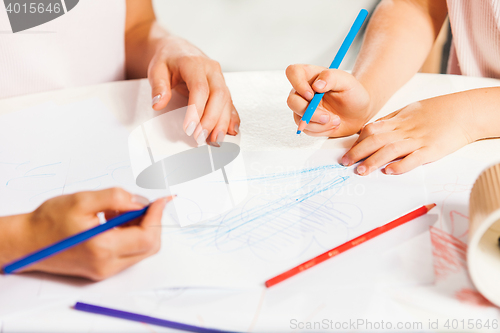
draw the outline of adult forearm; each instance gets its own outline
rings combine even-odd
[[[371,100],[370,112],[373,117],[389,98],[417,72],[424,62],[437,36],[447,14],[446,4],[445,0],[384,0],[377,8],[368,26],[364,42],[353,71],[353,75],[363,84],[370,94]]]
[[[26,249],[27,241],[29,238],[26,221],[28,220],[29,214],[17,215],[0,217],[0,266],[2,266],[23,255],[24,255],[32,249]]]
[[[154,20],[142,22],[142,23],[126,31],[125,38],[126,64],[127,79],[143,78],[147,77],[148,66],[155,53],[160,42],[169,38],[171,35]]]

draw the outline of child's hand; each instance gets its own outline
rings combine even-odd
[[[398,158],[403,158],[386,166],[385,174],[402,174],[419,166],[436,160],[459,149],[469,143],[475,141],[472,132],[473,125],[467,105],[457,105],[461,103],[456,94],[438,97],[414,103],[402,109],[365,126],[362,130],[358,139],[353,146],[342,158],[342,165],[349,166],[366,158],[357,168],[357,172],[361,175],[366,175],[380,167]]]
[[[56,274],[86,277],[93,280],[101,280],[117,273],[128,267],[157,252],[160,247],[161,225],[161,217],[164,206],[170,199],[163,198],[152,203],[145,216],[122,227],[114,228],[92,238],[87,241],[27,267],[24,271],[42,271]],[[127,211],[141,209],[148,204],[148,199],[133,195],[120,188],[112,188],[93,192],[83,192],[56,197],[48,200],[33,212],[26,215],[25,223],[21,235],[26,241],[23,249],[24,255],[100,224],[96,213],[104,212],[108,218]],[[23,244],[22,240],[19,245]]]
[[[182,39],[172,36],[160,42],[156,52],[150,63],[148,71],[148,77],[152,88],[153,106],[154,110],[160,110],[166,106],[171,97],[171,89],[175,89],[189,98],[188,105],[193,105],[197,108],[188,108],[183,127],[184,131],[190,136],[192,135],[200,145],[206,142],[222,142],[226,133],[233,135],[238,134],[240,119],[232,101],[230,93],[226,85],[219,63],[209,58],[197,48]]]
[[[309,135],[316,136],[343,137],[357,133],[371,117],[370,110],[370,95],[359,81],[350,74],[341,70],[327,69],[323,67],[308,65],[291,65],[286,69],[286,74],[293,87],[287,102],[289,107],[293,110],[295,121],[298,125],[310,101],[316,92],[325,94],[304,132]]]

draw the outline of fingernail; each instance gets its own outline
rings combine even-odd
[[[150,202],[147,198],[140,195],[134,194],[132,197],[132,202],[144,206],[148,205]]]
[[[330,118],[330,116],[328,115],[321,115],[319,119],[320,123],[325,124],[329,122]]]
[[[362,165],[361,165],[357,167],[357,172],[361,175],[363,175],[366,171],[366,167]]]
[[[186,133],[189,137],[190,136],[193,134],[196,127],[196,126],[195,122],[191,121],[193,122],[190,122],[186,129]]]
[[[319,90],[323,89],[326,85],[326,82],[322,80],[317,80],[314,84],[314,88],[318,90]]]
[[[219,131],[217,135],[216,142],[218,143],[222,143],[224,140],[225,135],[223,131]]]
[[[349,166],[350,163],[348,158],[344,156],[343,158],[342,156],[341,164],[344,166]]]
[[[332,125],[337,126],[341,124],[341,120],[340,117],[336,116],[337,117],[334,117],[332,121]]]
[[[178,196],[176,195],[170,195],[172,196],[167,196],[163,198],[164,204],[168,203],[169,202]]]
[[[313,98],[313,94],[309,91],[307,91],[304,93],[304,97],[308,100],[311,100]]]
[[[160,101],[162,95],[160,94],[156,95],[152,100],[152,106],[153,106]]]
[[[213,141],[209,142],[209,145],[214,147],[218,148],[221,146],[216,142],[211,142]]]
[[[235,129],[233,130],[237,133],[239,133],[239,125],[237,124],[235,124],[233,129]]]
[[[196,140],[199,146],[200,146],[206,143],[206,141],[208,134],[208,132],[205,128],[199,135],[197,139]]]
[[[391,175],[395,172],[393,170],[389,168],[385,168],[385,174],[390,175]]]

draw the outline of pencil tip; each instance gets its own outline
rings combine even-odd
[[[424,206],[427,208],[427,212],[428,211],[435,207],[437,205],[434,203],[432,204],[431,204]]]
[[[297,134],[300,134],[302,132],[299,130],[297,130]]]

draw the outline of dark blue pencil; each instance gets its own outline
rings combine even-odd
[[[338,69],[347,52],[355,38],[357,34],[361,28],[369,12],[365,9],[362,9],[359,13],[350,30],[337,53],[329,68],[332,69]],[[323,97],[324,93],[315,93],[315,94],[304,113],[304,114],[298,127],[297,134],[301,133],[310,121],[315,111]]]
[[[74,307],[74,309],[81,311],[97,314],[113,317],[160,326],[179,330],[202,333],[223,333],[228,331],[223,331],[219,330],[200,327],[176,322],[143,315],[109,308],[93,305],[85,303],[77,302]]]
[[[128,212],[109,220],[105,223],[75,235],[62,240],[54,244],[37,251],[4,266],[2,271],[6,274],[9,274],[15,271],[58,253],[85,241],[101,233],[131,221],[145,214],[149,206],[149,205],[142,209]]]

